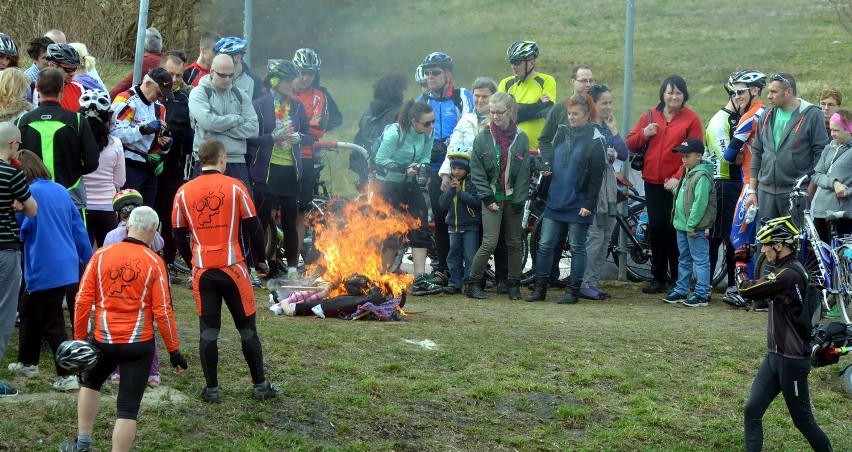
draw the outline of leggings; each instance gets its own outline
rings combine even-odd
[[[91,210],[87,210],[86,215],[86,226],[91,236],[98,247],[103,246],[106,235],[118,226],[118,218],[116,212],[112,211]]]
[[[255,197],[258,215],[265,232],[272,222],[272,217],[271,213],[273,209],[278,209],[281,215],[281,226],[284,237],[284,248],[288,265],[292,267],[298,267],[299,251],[299,246],[298,235],[296,226],[298,213],[298,198],[295,196],[280,196],[255,190]]]
[[[807,378],[811,367],[810,359],[793,359],[784,357],[776,353],[767,353],[754,379],[749,397],[745,405],[744,412],[745,450],[758,452],[762,450],[763,440],[762,418],[768,407],[778,394],[782,393],[793,422],[796,427],[806,438],[814,451],[832,451],[831,442],[815,421],[812,413],[809,395]]]
[[[148,373],[154,353],[154,339],[144,342],[120,344],[107,344],[96,341],[92,343],[102,351],[102,356],[94,368],[82,375],[82,386],[100,392],[101,387],[116,366],[120,364],[122,369],[122,375],[119,385],[117,400],[117,418],[122,419],[136,420],[143,395],[147,385]]]
[[[243,284],[249,284],[247,293],[229,273],[227,269],[209,269],[203,271],[197,278],[196,295],[199,299],[200,311],[200,333],[199,350],[201,366],[206,380],[207,388],[218,388],[218,378],[217,371],[219,354],[217,341],[221,325],[222,300],[232,315],[234,324],[240,335],[243,355],[248,365],[254,385],[265,381],[262,349],[256,328],[256,312],[252,309],[250,315],[247,314],[247,305],[254,305],[254,298],[245,301],[243,296],[252,293],[250,283],[244,277],[239,281]]]

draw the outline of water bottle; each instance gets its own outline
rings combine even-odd
[[[747,225],[754,221],[755,218],[758,212],[758,209],[754,206],[756,205],[751,205],[748,209],[745,216],[744,221]]]
[[[636,236],[637,241],[643,241],[645,237],[645,232],[647,227],[648,221],[648,216],[646,211],[643,211],[639,217],[639,222],[636,227],[635,238]]]

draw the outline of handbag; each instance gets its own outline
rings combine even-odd
[[[630,160],[630,164],[631,168],[637,171],[641,172],[643,169],[645,156],[650,140],[641,149],[633,154]],[[648,116],[649,124],[653,121],[652,116],[651,110],[649,109],[645,112]]]

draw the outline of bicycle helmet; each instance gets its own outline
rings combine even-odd
[[[277,78],[287,80],[293,80],[299,77],[300,73],[298,67],[293,61],[282,59],[271,59],[267,61],[267,66],[268,76],[271,78]]]
[[[118,212],[121,214],[128,214],[135,208],[143,205],[143,199],[140,193],[133,189],[126,189],[118,191],[114,196],[112,204],[114,211]]]
[[[735,93],[736,87],[731,83],[730,78],[724,83],[723,87],[728,95],[728,97],[733,97]]]
[[[111,101],[108,93],[98,90],[88,89],[84,91],[79,100],[81,113],[89,114],[93,112],[96,117],[98,113],[110,111],[111,106]]]
[[[313,49],[307,48],[300,48],[295,53],[292,61],[299,69],[309,71],[319,71],[321,66],[321,60],[317,53]]]
[[[18,50],[17,46],[10,36],[0,32],[0,55],[5,55],[13,58],[18,56]]]
[[[235,36],[230,36],[219,39],[213,49],[216,54],[225,54],[233,56],[237,54],[246,53],[247,41]]]
[[[517,62],[525,60],[534,59],[539,56],[539,48],[536,42],[532,41],[516,41],[509,46],[506,56],[506,60],[510,62]]]
[[[78,66],[82,66],[79,55],[74,48],[67,44],[58,44],[54,43],[47,46],[46,57],[45,55],[46,60],[53,62],[58,65]]]
[[[427,55],[424,59],[421,65],[424,69],[428,67],[439,67],[452,70],[453,66],[452,58],[446,54],[441,52],[434,52]]]
[[[792,216],[785,216],[772,219],[765,219],[762,226],[758,231],[756,235],[757,242],[766,245],[771,245],[777,243],[788,245],[793,245],[795,239],[799,234],[799,230],[791,222]]]
[[[79,340],[66,340],[59,345],[56,352],[55,359],[58,366],[74,374],[77,374],[88,371],[95,367],[103,353],[95,346],[85,341]]]
[[[419,85],[423,85],[427,83],[427,79],[423,72],[423,67],[422,65],[418,65],[415,71],[415,76],[414,74],[415,82]]]
[[[728,84],[732,86],[736,85],[738,83],[743,83],[748,87],[756,86],[762,90],[766,84],[766,75],[762,72],[750,69],[746,69],[737,72],[731,75],[728,80]]]

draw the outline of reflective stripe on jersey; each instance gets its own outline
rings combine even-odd
[[[720,179],[725,180],[732,179],[739,180],[742,173],[731,175],[731,166],[723,157],[724,151],[730,143],[731,131],[731,126],[729,120],[731,112],[724,108],[718,111],[710,120],[705,130],[705,137],[706,151],[703,159],[710,161],[713,166],[714,179]]]
[[[742,165],[745,180],[748,181],[750,174],[750,164],[752,153],[752,148],[754,137],[756,133],[757,125],[767,108],[761,101],[752,105],[750,109],[743,115],[734,132],[732,137],[744,142],[741,152],[743,152],[745,159]]]

